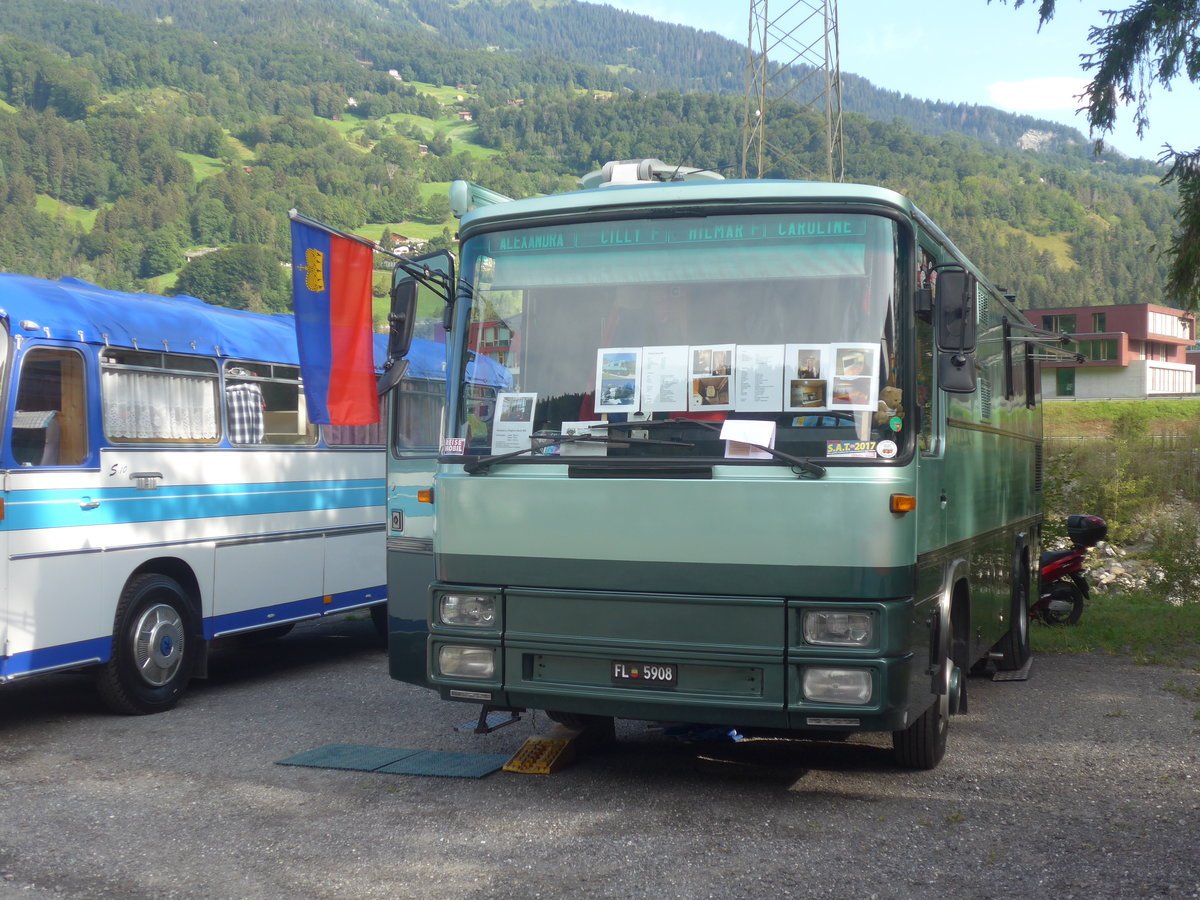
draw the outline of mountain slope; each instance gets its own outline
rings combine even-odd
[[[682,61],[629,51],[623,62],[599,66],[630,39],[675,41],[677,26],[646,26],[641,18],[567,0],[533,6],[523,0],[465,0],[455,16],[437,18],[450,4],[426,0],[210,0],[202,4],[166,0],[6,0],[0,45],[0,268],[52,276],[74,274],[113,287],[167,287],[189,256],[218,247],[231,268],[260,248],[286,259],[288,208],[373,237],[399,233],[451,244],[444,182],[466,177],[513,196],[560,190],[609,159],[645,156],[737,171],[742,100],[736,91],[650,91],[637,80],[690,70]],[[1157,168],[1143,161],[1097,158],[1060,128],[1062,150],[1015,150],[1021,136],[1042,123],[989,110],[911,100],[848,78],[846,94],[874,104],[878,114],[845,116],[848,177],[894,188],[913,196],[997,282],[1013,287],[1028,306],[1157,300],[1164,269],[1156,250],[1169,242],[1174,192],[1157,184]],[[820,157],[819,120],[804,113],[777,125],[778,136],[810,167]],[[207,298],[257,308],[286,306],[286,285],[263,282],[255,269],[232,296]],[[693,77],[719,77],[716,36],[684,28],[700,52]],[[509,49],[472,43],[491,39],[524,44]],[[798,178],[799,166],[774,173]]]

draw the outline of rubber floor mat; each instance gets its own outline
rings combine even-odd
[[[422,751],[383,766],[376,771],[383,773],[437,776],[469,777],[478,778],[500,769],[507,761],[509,757],[503,754],[478,754],[435,751]]]
[[[459,777],[481,777],[501,768],[509,757],[499,754],[476,754],[344,744],[330,744],[277,761],[281,765],[401,774]]]

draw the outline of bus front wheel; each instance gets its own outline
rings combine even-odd
[[[903,768],[929,770],[935,768],[945,755],[950,711],[950,697],[948,693],[939,695],[926,711],[906,729],[892,732],[894,757],[897,764]]]
[[[123,591],[116,611],[111,659],[98,671],[97,686],[102,699],[113,711],[134,715],[162,712],[175,706],[191,676],[199,638],[192,625],[192,607],[185,593],[176,581],[160,574],[144,574],[130,580]]]
[[[940,665],[936,671],[937,693],[932,704],[907,728],[892,732],[894,759],[902,768],[928,770],[935,768],[945,755],[950,714],[964,709],[965,685],[961,669],[955,662],[952,651],[953,641],[948,636],[954,632],[949,625],[950,631],[940,653]]]

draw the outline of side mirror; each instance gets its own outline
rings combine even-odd
[[[388,355],[389,359],[398,359],[406,355],[411,344],[415,322],[417,299],[417,284],[414,278],[397,282],[393,288],[391,298],[392,303],[389,315],[389,328]]]
[[[951,393],[973,393],[976,389],[975,357],[973,353],[958,353],[947,351],[940,351],[938,355],[938,382],[941,389]]]
[[[384,371],[377,384],[377,392],[381,395],[393,389],[402,377],[408,366],[403,358],[408,352],[411,345],[415,323],[417,300],[417,284],[415,279],[409,278],[395,282],[391,296],[391,310],[389,314],[389,331],[386,363]]]
[[[419,314],[418,305],[422,303],[427,307],[440,301],[447,307],[443,317],[448,317],[451,308],[454,279],[454,259],[448,251],[442,250],[408,259],[403,266],[397,265],[393,275],[387,356],[383,374],[377,384],[378,392],[382,395],[397,385],[408,367],[405,357],[410,349]],[[422,329],[429,322],[428,312],[422,322]]]
[[[942,270],[937,277],[937,299],[936,312],[937,342],[940,349],[957,351],[961,353],[974,352],[976,345],[976,278],[966,271]]]
[[[977,282],[971,274],[963,270],[943,270],[938,273],[935,315],[938,355],[938,382],[942,390],[953,393],[973,393],[976,389],[975,356],[977,324],[976,298]]]

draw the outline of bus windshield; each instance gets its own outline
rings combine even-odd
[[[905,368],[898,326],[898,228],[889,218],[858,214],[779,213],[631,219],[502,230],[469,237],[463,244],[462,271],[471,289],[471,315],[464,338],[469,350],[500,363],[512,376],[512,386],[485,405],[464,385],[457,434],[467,454],[498,454],[532,447],[531,458],[598,456],[768,459],[754,444],[807,458],[895,459],[903,432]]]

